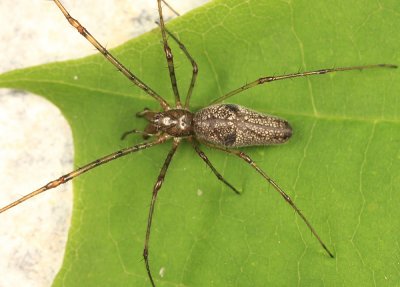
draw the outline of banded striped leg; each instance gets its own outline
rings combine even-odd
[[[193,147],[197,153],[200,157],[211,169],[218,179],[224,183],[230,188],[237,194],[240,195],[240,193],[237,189],[224,179],[222,175],[216,170],[205,154],[199,147],[197,143],[192,140],[190,140],[191,143]]]
[[[198,68],[197,64],[184,45],[176,36],[167,29],[165,27],[165,30],[168,34],[179,46],[179,47],[184,53],[188,60],[191,62],[192,66],[192,76],[189,88],[186,97],[185,104],[184,108],[187,109],[189,108],[189,104],[192,93],[194,88],[198,73]],[[171,9],[172,9],[169,5],[167,6]],[[157,21],[156,24],[160,25]],[[180,15],[176,13],[178,16]]]
[[[162,0],[163,3],[177,16],[181,16],[180,15],[175,9],[174,10],[172,6],[168,4],[165,0]]]
[[[163,41],[163,46],[167,61],[172,88],[175,96],[175,100],[176,108],[182,108],[176,78],[173,60],[173,55],[171,50],[168,44],[165,30],[165,26],[162,11],[162,0],[157,0],[158,4],[159,17],[160,23],[159,22]]]
[[[106,48],[99,43],[79,22],[79,21],[73,18],[61,3],[59,0],[53,0],[70,24],[85,38],[113,65],[126,77],[138,87],[152,97],[158,101],[164,111],[170,108],[168,104],[164,99],[148,86],[138,78],[131,72],[113,56],[109,52]]]
[[[167,170],[172,159],[178,147],[180,142],[180,138],[175,138],[174,140],[172,149],[169,152],[155,184],[153,188],[153,192],[149,211],[146,235],[144,248],[143,255],[145,262],[147,273],[153,287],[155,287],[155,285],[151,272],[148,258],[149,252],[149,244],[151,227],[153,214],[154,212],[154,208],[158,193],[163,183]]]
[[[325,244],[321,239],[315,230],[303,214],[288,195],[278,186],[276,182],[271,179],[262,169],[258,167],[254,161],[245,153],[238,150],[230,150],[207,144],[212,147],[219,149],[228,153],[233,154],[239,157],[252,166],[264,179],[268,181],[277,192],[284,198],[286,202],[290,204],[291,206],[302,219],[319,242],[323,248],[328,254],[331,258],[335,258],[334,257],[333,253],[329,250]]]
[[[134,152],[148,148],[162,143],[169,139],[169,136],[163,136],[152,142],[143,143],[130,147],[123,149],[103,157],[81,167],[76,170],[64,175],[57,179],[52,181],[40,188],[26,195],[19,199],[4,207],[0,208],[0,213],[1,213],[29,199],[41,193],[54,188],[69,181],[74,178],[90,170],[108,162],[124,156]]]
[[[310,76],[315,75],[320,75],[335,72],[355,70],[361,70],[377,68],[397,68],[397,65],[387,64],[375,64],[371,65],[358,66],[346,67],[342,67],[325,69],[295,73],[288,74],[276,76],[272,76],[262,77],[237,89],[234,90],[221,97],[220,97],[210,103],[213,104],[224,101],[226,99],[232,97],[232,96],[250,88],[263,84],[279,80],[283,80],[293,78]]]
[[[184,45],[176,36],[169,31],[170,30],[165,29],[165,30],[169,35],[179,46],[179,47],[184,53],[192,65],[192,76],[189,88],[186,96],[185,105],[185,109],[188,109],[190,100],[197,77],[198,73],[198,68],[197,64],[194,59],[193,59]]]

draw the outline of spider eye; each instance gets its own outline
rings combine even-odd
[[[179,118],[179,128],[183,130],[184,129],[187,127],[187,123],[185,122],[186,118],[187,117],[183,116]]]
[[[171,124],[172,122],[170,117],[166,117],[162,118],[162,124],[166,126],[172,125]]]

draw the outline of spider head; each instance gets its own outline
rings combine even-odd
[[[174,137],[185,137],[193,135],[193,130],[192,126],[193,118],[193,114],[187,110],[181,109],[173,109],[162,112],[153,112],[146,108],[145,110],[137,114],[138,116],[146,119],[149,123],[145,130],[146,133],[151,134],[166,133]]]

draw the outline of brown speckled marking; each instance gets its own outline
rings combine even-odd
[[[195,113],[193,121],[193,128],[196,138],[201,141],[224,147],[237,147],[261,145],[280,144],[285,142],[292,136],[292,130],[288,122],[280,118],[274,116],[263,114],[241,106],[232,104],[220,104],[207,107]]]

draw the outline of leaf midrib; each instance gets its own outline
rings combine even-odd
[[[21,78],[16,81],[14,80],[10,81],[5,80],[0,81],[0,82],[3,87],[7,87],[7,83],[20,83],[26,82],[33,83],[54,84],[58,84],[62,86],[73,88],[96,93],[102,93],[106,95],[111,95],[114,97],[118,97],[130,99],[134,99],[147,102],[154,102],[152,99],[142,93],[128,94],[107,90],[94,88],[80,85],[72,84],[60,81],[48,80],[49,81],[27,79]],[[291,113],[286,111],[284,112],[280,112],[280,114],[288,116],[298,116],[306,118],[310,118],[318,120],[335,121],[343,121],[358,122],[362,122],[375,125],[382,123],[389,123],[400,124],[400,119],[386,119],[371,117],[353,117],[341,116],[318,113],[317,115],[313,113],[298,113],[300,112]]]

